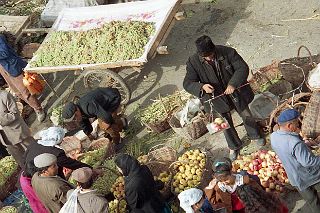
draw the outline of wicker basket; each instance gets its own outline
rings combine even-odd
[[[152,161],[170,162],[170,164],[175,161],[177,160],[177,154],[176,150],[171,147],[164,144],[160,144],[153,147],[149,150],[148,157],[149,160]]]
[[[144,125],[154,132],[159,133],[163,132],[171,128],[168,122],[168,118],[163,119],[165,120],[155,122],[153,123],[144,123]]]
[[[65,152],[66,154],[70,154],[69,153],[74,151],[78,151],[80,152],[82,148],[81,142],[77,137],[73,136],[69,137],[65,137],[61,143],[60,145]]]
[[[11,176],[6,180],[5,185],[4,183],[1,187],[0,185],[0,200],[4,200],[5,198],[9,196],[9,194],[13,192],[16,188],[16,184],[19,178],[20,170],[21,172],[20,167],[18,167],[15,172],[13,172]]]
[[[206,187],[212,179],[213,172],[211,164],[207,155],[205,151],[202,151],[200,152],[205,154],[206,163],[204,168],[203,171],[201,178],[200,183],[196,186],[195,187],[202,189]],[[174,171],[173,165],[178,164],[176,163],[181,163],[183,164],[185,162],[177,161],[173,163],[169,167],[172,174],[172,177],[179,171],[175,170]],[[177,195],[177,194],[174,190],[174,188],[172,184],[171,185],[171,191],[172,193]],[[173,182],[173,177],[172,180],[171,182]]]
[[[169,123],[172,128],[178,135],[182,137],[190,140],[194,140],[199,138],[208,132],[208,130],[206,126],[208,122],[208,117],[202,113],[199,113],[196,117],[192,119],[192,122],[183,127],[182,128],[179,120],[176,116],[175,114],[170,118]]]
[[[304,137],[311,138],[317,138],[320,134],[320,115],[319,117],[320,110],[320,91],[314,91],[311,95],[309,103],[306,107],[304,114],[302,125],[302,133]]]

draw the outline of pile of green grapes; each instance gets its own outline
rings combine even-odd
[[[154,23],[138,21],[111,21],[113,22],[107,23],[100,28],[83,31],[58,31],[52,32],[48,40],[42,44],[42,45],[36,53],[35,60],[30,63],[30,67],[44,67],[53,66],[72,65],[89,64],[124,61],[125,60],[136,59],[142,56],[144,49],[150,38],[150,37],[155,31]]]
[[[18,165],[15,160],[14,160],[12,156],[6,156],[0,160],[0,186],[4,185],[9,177],[17,170],[18,166]]]

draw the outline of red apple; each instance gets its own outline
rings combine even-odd
[[[228,128],[229,127],[228,123],[225,122],[220,125],[222,129]]]

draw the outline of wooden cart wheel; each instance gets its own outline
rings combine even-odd
[[[98,87],[109,87],[116,88],[120,91],[122,101],[120,103],[124,105],[128,103],[131,97],[131,92],[129,88],[121,76],[115,72],[114,72],[110,70],[95,70],[91,71],[88,71],[84,76],[84,84],[86,88],[89,88],[94,89]]]

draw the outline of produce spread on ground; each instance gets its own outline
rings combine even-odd
[[[139,58],[144,52],[144,48],[155,31],[154,23],[137,21],[114,21],[105,24],[100,28],[92,29],[85,31],[55,31],[51,33],[49,39],[45,42],[44,42],[36,53],[35,60],[30,62],[31,67],[42,67],[55,66],[72,65],[89,64],[124,61]]]
[[[18,165],[15,160],[10,156],[8,156],[1,159],[0,160],[0,187],[1,187],[5,184],[12,175],[13,174],[17,171],[18,167]]]

